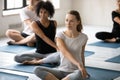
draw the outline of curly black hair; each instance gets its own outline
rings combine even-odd
[[[35,11],[36,14],[39,18],[39,13],[40,9],[46,9],[49,13],[49,17],[52,18],[55,12],[53,4],[49,1],[39,1],[36,6]]]

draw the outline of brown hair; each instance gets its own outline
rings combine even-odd
[[[78,25],[77,26],[77,31],[80,32],[81,32],[83,28],[80,15],[78,11],[74,10],[70,10],[72,11],[68,12],[68,14],[71,14],[75,16],[78,21],[80,21]]]
[[[117,0],[118,3],[120,0]]]

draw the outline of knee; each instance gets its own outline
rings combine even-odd
[[[102,37],[101,32],[100,34],[99,32],[95,34],[95,37],[99,39],[101,39],[101,35]]]
[[[36,67],[34,70],[34,72],[36,75],[39,74],[41,74],[39,73],[43,71],[43,69],[40,65],[40,67]]]
[[[17,55],[14,57],[14,61],[19,62],[17,63],[22,63],[23,62],[20,57],[21,56]]]
[[[7,37],[11,36],[12,35],[12,31],[11,30],[7,30],[5,34]]]
[[[48,74],[49,73],[45,70],[44,69],[41,65],[40,67],[36,67],[34,71],[34,74],[43,80],[45,80],[45,78]]]
[[[37,75],[39,73],[40,69],[41,68],[37,67],[34,69],[34,73]]]

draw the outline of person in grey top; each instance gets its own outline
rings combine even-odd
[[[35,75],[42,79],[43,80],[82,80],[88,78],[87,72],[85,68],[84,54],[85,46],[87,42],[88,38],[86,34],[82,33],[82,28],[81,19],[78,11],[74,10],[71,10],[71,11],[67,13],[65,19],[66,29],[63,31],[56,34],[56,43],[59,49],[60,57],[60,65],[56,68],[51,68],[53,69],[46,67],[41,67],[43,66],[36,67],[34,71]]]

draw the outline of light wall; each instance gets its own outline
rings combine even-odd
[[[15,25],[19,23],[21,23],[21,22],[20,18],[18,14],[16,15],[6,16],[2,16],[2,8],[4,0],[0,0],[0,36],[5,36],[5,33],[7,29],[8,29],[10,25]],[[54,19],[56,19],[58,23],[58,26],[60,26],[64,24],[64,20],[66,12],[72,8],[72,0],[60,0],[60,9],[57,9],[54,16]]]
[[[78,10],[80,12],[82,19],[83,24],[88,25],[102,26],[106,26],[111,27],[112,25],[111,13],[114,9],[115,11],[116,5],[116,0],[74,0],[72,1],[73,5],[72,5],[73,7],[71,8]]]
[[[65,15],[69,10],[74,9],[79,11],[81,15],[83,24],[86,25],[102,26],[112,26],[111,13],[111,11],[115,9],[116,6],[114,5],[116,4],[115,1],[117,0],[60,0],[60,9],[57,9],[54,16],[54,19],[57,20],[58,26],[64,25],[64,21]],[[0,0],[0,36],[4,36],[5,35],[5,31],[8,29],[11,24],[17,24],[21,22],[19,15],[3,16],[2,15],[2,11],[3,1],[5,0]]]

